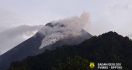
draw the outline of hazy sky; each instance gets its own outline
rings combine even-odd
[[[119,33],[124,35],[128,35],[132,34],[132,25],[131,21],[132,23],[131,17],[132,19],[132,0],[0,0],[0,25],[5,28],[6,27],[7,29],[7,25],[13,26],[18,25],[26,24],[31,25],[45,24],[46,22],[53,21],[53,20],[65,18],[65,17],[76,16],[80,15],[83,11],[85,11],[89,12],[90,16],[90,20],[91,24],[90,28],[88,31],[93,34],[99,34],[103,33],[107,31],[113,30],[118,32]]]

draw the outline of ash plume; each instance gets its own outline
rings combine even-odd
[[[45,38],[44,38],[40,47],[40,48],[44,48],[42,47],[47,46],[56,42],[63,39],[74,38],[80,37],[82,34],[83,27],[87,24],[88,24],[89,20],[89,14],[85,13],[84,12],[81,16],[77,17],[78,16],[69,18],[59,20],[57,21],[53,21],[49,23],[48,23],[38,32],[45,36]]]

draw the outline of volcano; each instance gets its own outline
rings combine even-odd
[[[86,22],[87,24],[86,19],[84,20],[85,15],[83,15],[79,17],[75,17],[62,20],[57,21],[53,21],[49,23],[48,23],[33,36],[27,40],[23,42],[15,47],[8,51],[4,54],[0,56],[0,68],[1,70],[5,70],[8,69],[8,68],[12,62],[19,61],[20,61],[29,56],[34,56],[42,53],[46,50],[49,49],[47,50],[52,50],[58,47],[61,47],[63,45],[77,45],[84,41],[84,40],[88,39],[92,37],[92,35],[85,31],[82,27]]]

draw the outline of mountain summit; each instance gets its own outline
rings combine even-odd
[[[55,21],[48,23],[37,32],[34,36],[23,42],[17,46],[8,51],[4,54],[0,56],[0,69],[2,70],[6,70],[12,62],[17,61],[19,61],[29,56],[34,56],[43,52],[47,49],[51,49],[50,50],[60,46],[61,47],[63,45],[77,45],[84,41],[84,40],[88,39],[92,37],[92,35],[87,32],[83,29],[84,24],[88,23],[87,22],[85,17],[87,16],[82,15],[84,16],[70,18],[61,20]]]

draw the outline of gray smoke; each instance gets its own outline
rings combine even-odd
[[[85,25],[88,24],[89,20],[89,14],[85,13],[82,14],[82,15],[78,17],[74,17],[65,19],[63,19],[56,21],[51,22],[45,25],[39,32],[40,33],[44,35],[45,37],[42,42],[42,45],[41,43],[40,49],[46,46],[53,44],[58,41],[64,39],[71,38],[80,37],[82,35],[82,31]]]

